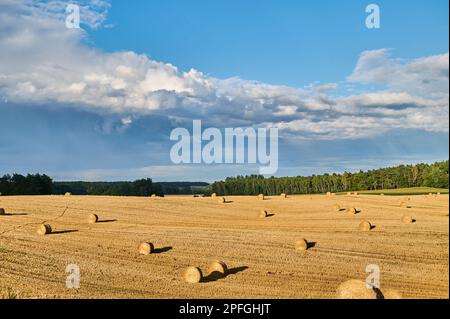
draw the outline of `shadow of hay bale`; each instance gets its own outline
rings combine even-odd
[[[236,273],[242,272],[249,268],[250,267],[244,266],[240,266],[242,267],[237,267],[228,269],[225,274],[222,273],[218,271],[211,272],[210,274],[204,277],[201,281],[203,283],[213,282],[218,280],[223,279],[231,275],[238,274]]]

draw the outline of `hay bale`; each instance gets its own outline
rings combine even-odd
[[[339,212],[341,209],[340,205],[336,204],[334,204],[333,207],[333,211]]]
[[[352,193],[356,196],[358,196],[358,192],[356,192]]]
[[[387,289],[383,291],[382,292],[384,299],[403,299],[403,297],[401,293],[399,291],[390,289]]]
[[[0,208],[0,215],[5,215],[6,213],[4,208]]]
[[[346,211],[348,214],[355,215],[357,212],[356,208],[352,207],[348,207]]]
[[[90,214],[88,217],[88,222],[89,224],[93,224],[98,222],[98,215],[94,214]]]
[[[411,216],[406,215],[402,216],[402,220],[401,218],[402,223],[407,224],[413,223],[413,218]]]
[[[156,194],[153,194],[149,197],[154,198],[158,197],[157,196]]]
[[[359,224],[359,230],[364,231],[370,231],[372,228],[372,226],[370,222],[365,220],[363,221]]]
[[[279,196],[282,198],[287,198],[287,195],[284,193],[283,193]]]
[[[208,273],[212,274],[214,273],[219,274],[222,276],[226,275],[227,271],[227,266],[224,262],[220,261],[214,261],[208,265]]]
[[[327,196],[331,196],[331,192],[327,192],[326,195]]]
[[[212,198],[216,198],[217,196],[217,194],[216,193],[212,193],[211,196]]]
[[[66,192],[64,196],[71,196],[72,194],[73,193],[67,192]]]
[[[268,217],[268,212],[264,210],[261,210],[258,215],[259,218],[264,218]]]
[[[37,231],[36,229],[38,235],[43,235],[50,234],[52,231],[52,229],[50,225],[48,224],[41,224],[37,227]]]
[[[407,203],[405,201],[401,201],[399,205],[400,207],[404,208],[408,207]]]
[[[385,196],[385,194],[383,193],[381,193],[380,196]]]
[[[373,288],[368,288],[365,282],[360,280],[352,279],[345,282],[338,286],[336,293],[337,299],[377,299],[377,294]]]
[[[154,245],[152,243],[148,242],[144,242],[140,244],[138,250],[139,250],[139,254],[146,255],[147,255],[151,254],[154,250]]]
[[[186,269],[183,275],[184,280],[189,283],[198,283],[202,280],[203,276],[201,271],[199,268],[190,266]]]
[[[265,200],[265,195],[263,194],[259,194],[258,197],[259,200]]]
[[[295,242],[295,248],[296,250],[305,251],[308,249],[308,243],[306,239],[300,239]]]
[[[218,203],[225,203],[226,201],[225,197],[221,197],[218,199]]]
[[[351,194],[351,192],[347,192],[347,195],[350,196]]]

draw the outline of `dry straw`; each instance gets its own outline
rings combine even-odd
[[[413,223],[413,218],[411,217],[412,216],[404,215],[401,220],[403,222],[401,223],[408,224]]]
[[[370,231],[372,227],[371,223],[368,221],[362,221],[359,225],[359,230],[364,231]]]
[[[154,245],[152,243],[148,242],[144,242],[140,244],[138,249],[140,254],[147,255],[151,254],[154,250]]]
[[[337,212],[339,212],[341,208],[340,205],[336,204],[333,205],[333,210]]]
[[[338,286],[336,294],[337,299],[377,299],[377,294],[373,288],[368,288],[366,283],[364,281],[352,279],[345,282]]]
[[[387,290],[382,291],[383,297],[385,299],[402,299],[403,297],[401,293],[399,291],[390,289],[385,289]]]
[[[212,274],[215,273],[217,274],[218,273],[222,275],[222,276],[226,275],[227,271],[227,266],[224,262],[220,261],[214,261],[208,265],[208,273]]]
[[[50,225],[48,224],[41,224],[37,227],[37,231],[36,229],[38,235],[43,235],[50,234],[52,231],[52,229]]]
[[[89,224],[93,224],[98,222],[98,215],[94,214],[90,214],[88,217],[88,222]]]
[[[261,218],[266,218],[268,216],[268,212],[264,210],[261,210],[258,215],[260,219]]]
[[[185,271],[183,275],[184,280],[189,283],[199,283],[202,279],[203,276],[201,271],[199,268],[195,267],[188,267]]]
[[[295,247],[297,250],[304,251],[308,249],[308,241],[307,243],[306,239],[300,239],[295,242]]]

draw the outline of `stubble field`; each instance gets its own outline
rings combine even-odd
[[[405,298],[449,298],[449,195],[429,196],[395,196],[348,195],[338,196],[314,195],[310,196],[269,197],[260,201],[256,197],[232,196],[223,204],[212,198],[172,197],[159,198],[62,196],[40,196],[0,197],[0,207],[5,209],[6,215],[0,215],[0,296],[7,291],[20,298],[334,298],[338,285],[349,279],[366,280],[366,265],[375,264],[381,269],[381,288],[398,290]],[[81,272],[79,289],[66,289],[66,266],[75,263]],[[215,260],[223,260],[229,268],[227,276],[223,278],[210,277],[206,271],[208,264]],[[201,283],[191,284],[184,281],[182,275],[187,266],[201,267],[205,278]],[[145,241],[154,243],[155,253],[148,255],[139,255],[138,245]],[[45,221],[53,227],[51,235],[39,236],[36,232],[36,226]],[[295,240],[302,238],[309,240],[310,248],[305,251],[295,250]],[[333,210],[333,204],[339,204],[342,208],[355,207],[359,212],[355,215]],[[371,231],[362,231],[357,228],[362,220],[369,220],[374,227]],[[99,222],[94,224],[86,223],[90,213],[99,215]],[[405,225],[401,220],[405,214],[413,217],[417,222]],[[265,218],[257,217],[262,208],[270,214]],[[407,207],[399,207],[402,200],[407,202]]]

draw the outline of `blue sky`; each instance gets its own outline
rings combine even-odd
[[[82,30],[67,29],[64,25],[66,1],[36,1],[34,6],[23,0],[0,0],[0,173],[46,173],[58,180],[129,180],[147,177],[160,181],[191,180],[212,181],[239,174],[258,173],[255,165],[174,165],[168,156],[173,143],[168,139],[172,129],[179,126],[190,128],[195,118],[212,127],[278,127],[280,131],[279,168],[277,176],[317,174],[327,172],[356,171],[386,166],[448,159],[448,1],[275,1],[137,0],[132,2],[95,0],[73,1],[81,6]],[[365,27],[365,6],[370,3],[377,3],[381,10],[381,29],[370,30]]]
[[[267,83],[303,87],[315,81],[326,82],[337,82],[345,80],[362,51],[384,48],[393,48],[395,56],[407,59],[443,53],[448,51],[448,1],[421,1],[415,0],[375,1],[381,8],[382,26],[379,30],[370,30],[365,27],[365,8],[370,1],[353,0],[347,1],[324,0],[312,1],[286,0],[281,1],[269,0],[191,1],[169,0],[135,0],[132,5],[121,0],[113,2],[105,24],[115,25],[110,29],[101,28],[91,33],[94,45],[110,52],[126,50],[147,54],[155,60],[169,62],[184,70],[195,68],[219,78],[226,78],[235,76]]]

